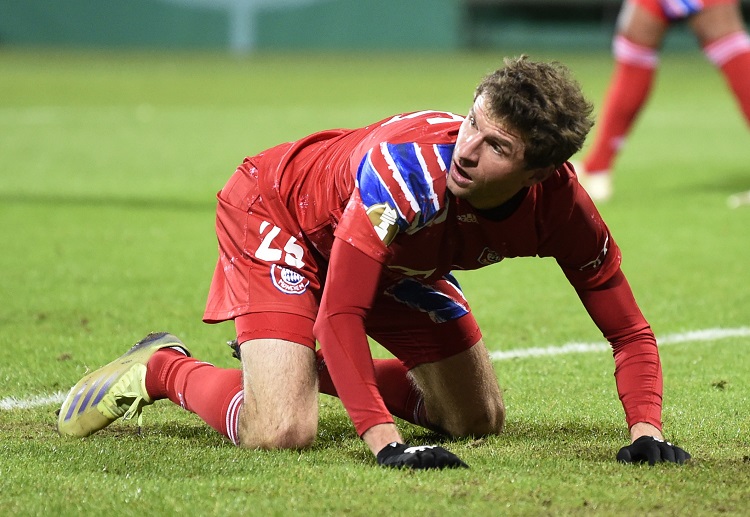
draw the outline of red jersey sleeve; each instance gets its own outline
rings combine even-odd
[[[615,377],[618,394],[624,409],[628,428],[639,422],[647,422],[661,429],[662,397],[663,389],[662,372],[656,340],[648,323],[642,314],[635,300],[630,287],[622,271],[618,270],[613,276],[602,285],[592,289],[577,289],[579,297],[592,319],[612,346],[615,363]]]
[[[621,268],[621,252],[594,204],[576,180],[571,168],[566,165],[554,179],[550,189],[557,192],[542,200],[541,221],[542,232],[541,254],[554,256],[594,322],[612,346],[615,363],[615,376],[618,392],[629,427],[638,422],[647,422],[661,429],[662,393],[662,373],[656,340],[650,327],[639,308]],[[561,196],[561,191],[569,194]]]
[[[447,170],[461,118],[447,113],[429,111],[397,116],[378,124],[359,145],[364,153],[352,152],[352,159],[357,158],[354,188],[343,213],[336,223],[324,291],[314,329],[337,392],[360,436],[374,425],[394,422],[385,406],[376,384],[373,364],[365,329],[365,318],[373,303],[383,271],[383,264],[389,263],[395,254],[391,245],[397,234],[412,233],[430,224],[439,214],[444,213],[444,195]]]
[[[549,194],[543,191],[539,203],[542,207],[538,214],[541,239],[539,252],[540,256],[553,256],[556,260],[571,284],[577,289],[584,288],[594,288],[604,283],[619,270],[621,262],[621,252],[593,202],[578,183],[573,172],[565,166],[558,175],[550,180]]]
[[[373,303],[380,279],[381,264],[345,241],[336,238],[333,245],[326,286],[314,328],[315,335],[321,345],[322,352],[338,394],[354,425],[357,432],[360,436],[374,425],[394,422],[385,405],[377,386],[373,362],[365,329],[365,318]]]
[[[350,244],[372,259],[380,263],[386,263],[392,255],[392,251],[381,239],[376,232],[376,225],[372,222],[375,217],[382,217],[383,212],[375,212],[367,213],[368,208],[364,205],[358,189],[355,188],[334,233],[335,237]],[[331,258],[329,270],[336,268]]]

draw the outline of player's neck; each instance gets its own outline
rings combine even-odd
[[[496,207],[487,209],[475,209],[481,217],[494,221],[501,221],[511,216],[519,207],[525,198],[529,190],[529,187],[524,187],[508,200]]]

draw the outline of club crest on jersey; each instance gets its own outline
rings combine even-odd
[[[478,262],[484,265],[489,265],[497,263],[505,258],[495,251],[485,246],[480,255],[477,259]]]
[[[304,293],[307,289],[310,281],[297,272],[291,269],[275,264],[271,266],[270,276],[275,287],[286,294],[290,294],[299,295]]]
[[[397,224],[398,214],[396,210],[387,203],[378,203],[367,208],[366,212],[379,238],[383,241],[386,246],[390,244],[396,236],[399,228]]]

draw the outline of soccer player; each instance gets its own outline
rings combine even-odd
[[[615,160],[627,137],[636,118],[648,99],[658,65],[658,51],[671,25],[686,19],[708,59],[721,71],[733,93],[746,120],[750,125],[750,39],[744,27],[739,0],[625,0],[620,12],[613,44],[615,67],[608,89],[593,143],[578,169],[580,180],[594,201],[606,201],[613,195],[612,172]]]
[[[506,417],[501,391],[479,328],[451,271],[476,269],[514,257],[554,257],[614,351],[616,382],[632,441],[616,457],[623,462],[684,462],[690,455],[662,438],[662,375],[656,341],[620,268],[620,250],[567,160],[580,149],[592,124],[590,104],[562,64],[533,62],[525,57],[511,60],[479,83],[467,117],[440,111],[422,111],[396,115],[361,128],[323,131],[245,159],[218,195],[217,228],[219,256],[204,315],[205,322],[234,321],[242,370],[218,368],[192,358],[181,340],[167,333],[150,334],[119,359],[83,378],[71,390],[59,411],[58,430],[63,435],[88,436],[120,417],[141,417],[141,407],[164,397],[195,413],[238,446],[249,448],[305,448],[317,437],[318,391],[340,397],[357,431],[380,465],[413,468],[463,467],[466,463],[443,447],[406,445],[392,415],[452,437],[500,434]],[[373,361],[368,335],[396,357]]]

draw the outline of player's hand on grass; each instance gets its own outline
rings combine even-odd
[[[382,449],[377,455],[377,461],[379,465],[388,467],[399,468],[424,469],[463,468],[468,468],[468,465],[455,455],[442,447],[436,446],[412,446],[395,442],[392,442]]]
[[[617,455],[617,461],[624,463],[642,463],[647,462],[651,466],[661,462],[667,462],[681,464],[690,459],[691,455],[681,448],[676,446],[669,442],[650,436],[641,436],[628,446],[622,447]]]

